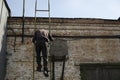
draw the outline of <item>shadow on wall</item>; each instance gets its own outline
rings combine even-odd
[[[5,75],[6,71],[6,27],[4,27],[4,32],[5,30],[4,35],[2,35],[1,43],[1,47],[0,58],[0,80],[4,80]],[[4,26],[5,26],[5,25],[4,24]]]

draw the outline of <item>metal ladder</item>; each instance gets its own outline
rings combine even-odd
[[[51,23],[50,10],[50,0],[46,0],[48,1],[48,9],[46,10],[38,10],[37,7],[37,0],[35,2],[35,24],[37,19],[36,18],[37,11],[38,12],[48,12],[49,22],[49,33],[51,33]],[[35,26],[36,28],[36,23]]]
[[[47,0],[48,4],[48,9],[44,10],[45,9],[41,10],[38,10],[37,7],[38,3],[37,5],[38,1],[36,0],[35,1],[35,17],[34,15],[35,19],[35,23],[34,21],[35,25],[34,23],[35,29],[36,30],[37,29],[36,25],[37,19],[37,15],[36,17],[37,12],[47,12],[48,14],[49,19],[48,17],[49,25],[48,23],[49,29],[48,27],[50,35],[51,33],[51,24],[50,11],[50,0]],[[35,77],[35,73],[34,75],[35,71],[34,69],[35,67],[35,49],[33,52],[33,80],[34,80]],[[50,59],[49,52],[50,48],[50,44],[49,42],[48,51],[48,56]],[[51,70],[50,71],[50,80],[52,79]],[[51,62],[50,64],[50,70],[51,68]],[[41,57],[42,57],[42,56],[41,55]]]

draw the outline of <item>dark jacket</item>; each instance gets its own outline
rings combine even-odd
[[[39,30],[35,31],[32,41],[33,43],[42,42],[46,42],[53,41],[53,40],[52,36],[48,33],[48,31],[41,29],[43,30]]]

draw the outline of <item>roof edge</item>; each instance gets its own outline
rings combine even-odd
[[[92,18],[63,18],[51,17],[51,22],[54,23],[71,23],[84,24],[120,24],[120,21],[111,19],[106,19]],[[48,22],[48,19],[50,18],[46,17],[38,17],[36,18],[39,23],[39,21],[44,22]],[[9,21],[21,21],[22,19],[22,17],[9,17]],[[25,17],[25,21],[30,21],[30,22],[34,21],[35,18],[33,17]]]
[[[83,20],[100,20],[113,21],[118,21],[118,19],[110,19],[98,18],[73,18],[67,17],[69,18],[63,17],[51,17],[51,19],[65,19],[78,20],[82,19]],[[11,18],[22,18],[22,16],[11,16]],[[39,18],[44,19],[48,19],[48,17],[36,17],[38,20]],[[32,17],[28,17],[26,16],[25,18],[29,19],[32,18],[30,19],[34,18],[36,18],[32,16]]]
[[[11,15],[11,11],[6,0],[3,0],[7,9],[8,9],[9,15],[10,17]]]

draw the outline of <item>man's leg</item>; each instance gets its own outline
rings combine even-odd
[[[45,43],[43,46],[42,53],[43,57],[43,61],[44,67],[47,67],[47,47]]]
[[[47,46],[48,45],[44,44],[42,50],[43,59],[44,69],[44,74],[47,78],[49,76],[48,73],[47,60]]]
[[[37,71],[41,71],[42,66],[41,65],[41,60],[40,53],[42,48],[41,48],[39,44],[36,44],[36,57],[37,67]]]

